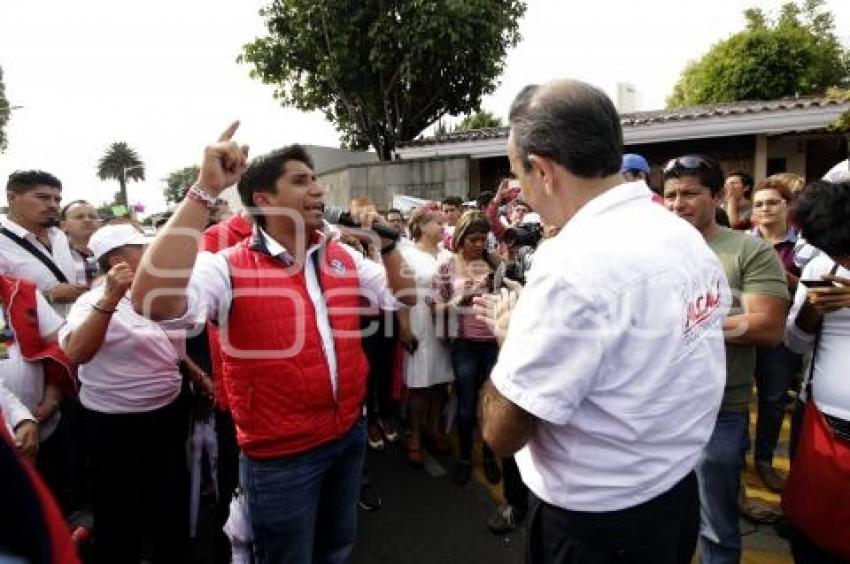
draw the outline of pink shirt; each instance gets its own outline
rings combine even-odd
[[[456,266],[455,256],[453,255],[438,265],[432,284],[432,288],[435,300],[442,303],[449,302],[452,298],[465,292],[467,287],[467,281],[472,279],[472,287],[471,294],[479,294],[488,292],[487,281],[488,274],[493,271],[488,267],[478,272],[460,272]],[[471,304],[460,307],[458,313],[451,314],[456,318],[449,320],[447,336],[479,341],[494,341],[495,337],[486,323],[478,320],[472,310]]]

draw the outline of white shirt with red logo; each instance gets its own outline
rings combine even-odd
[[[654,203],[643,181],[620,185],[587,203],[564,227],[556,237],[541,244],[511,319],[509,331],[491,378],[495,386],[508,399],[539,419],[533,436],[515,456],[524,481],[541,500],[566,509],[593,512],[614,511],[636,506],[668,491],[693,470],[713,430],[727,378],[722,323],[732,299],[723,268],[700,234],[689,224]]]

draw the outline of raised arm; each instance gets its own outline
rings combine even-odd
[[[102,346],[112,317],[120,301],[127,291],[133,279],[133,273],[128,264],[123,262],[112,267],[108,273],[103,296],[96,303],[91,306],[91,310],[83,322],[65,336],[61,345],[66,354],[77,364],[84,364],[88,362],[95,356]]]
[[[186,290],[198,251],[198,241],[208,222],[210,210],[204,203],[205,197],[214,200],[225,189],[236,183],[247,167],[248,146],[241,147],[231,140],[239,124],[235,121],[222,133],[217,142],[205,148],[200,173],[195,186],[201,193],[185,198],[168,223],[155,239],[143,257],[131,290],[131,300],[136,311],[153,320],[174,319],[185,313],[187,307]]]

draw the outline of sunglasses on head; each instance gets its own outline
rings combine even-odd
[[[701,168],[713,172],[718,171],[718,167],[716,163],[698,155],[687,155],[669,160],[662,169],[664,175],[673,174],[679,171],[695,171]]]

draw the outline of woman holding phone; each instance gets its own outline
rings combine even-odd
[[[404,247],[402,251],[407,265],[413,270],[419,299],[414,307],[397,312],[400,330],[400,338],[404,347],[405,381],[408,391],[408,408],[410,427],[410,434],[407,446],[407,460],[415,467],[423,464],[422,448],[423,430],[431,441],[431,447],[437,452],[447,452],[448,446],[440,422],[447,393],[447,384],[454,380],[448,343],[437,337],[431,306],[431,282],[436,272],[439,261],[452,257],[450,252],[440,248],[444,230],[445,218],[439,208],[439,203],[414,209],[410,217],[409,228],[414,245]]]
[[[756,347],[757,358],[755,376],[757,387],[758,405],[754,451],[755,469],[761,480],[768,489],[777,493],[782,491],[785,479],[773,466],[773,457],[778,441],[788,401],[788,392],[801,365],[800,356],[792,352],[783,343],[773,347]],[[756,226],[750,232],[753,236],[761,238],[772,245],[784,267],[790,294],[794,295],[799,281],[800,271],[794,262],[794,248],[797,241],[797,232],[788,222],[789,206],[793,196],[790,187],[780,178],[772,176],[757,184],[752,193],[752,219]]]
[[[455,375],[458,406],[457,420],[460,443],[460,456],[455,471],[454,480],[458,486],[466,485],[471,475],[471,458],[473,437],[476,424],[476,409],[480,388],[489,376],[498,356],[498,346],[494,335],[485,322],[477,319],[472,307],[472,298],[491,292],[493,275],[499,261],[487,251],[487,239],[490,232],[490,225],[486,216],[480,211],[467,211],[461,216],[455,229],[453,241],[453,255],[439,264],[434,280],[435,298],[434,309],[438,330],[451,339],[451,357]],[[488,482],[496,484],[501,478],[501,471],[492,452],[486,444],[482,444],[483,468]]]

